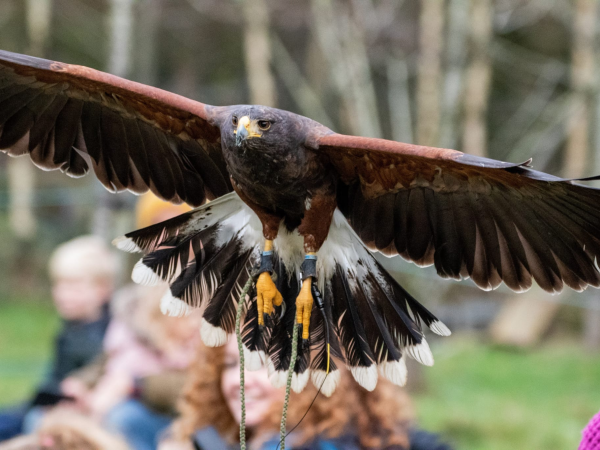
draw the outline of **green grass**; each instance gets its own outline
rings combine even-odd
[[[26,399],[43,377],[46,370],[54,342],[54,337],[59,325],[59,321],[51,302],[42,302],[23,301],[18,303],[13,301],[0,303],[0,405],[6,405]]]
[[[438,431],[449,437],[457,449],[478,450],[506,450],[521,449],[560,450],[577,448],[583,427],[600,408],[600,356],[587,354],[577,343],[548,345],[532,351],[524,352],[491,347],[477,343],[477,337],[463,338],[453,337],[443,345],[435,348],[436,366],[426,369],[428,391],[415,397],[421,426],[427,429]]]
[[[481,337],[453,336],[439,341],[433,349],[436,360],[435,366],[422,371],[427,378],[427,392],[414,396],[421,426],[426,429],[441,432],[453,442],[457,450],[560,450],[577,448],[581,430],[587,422],[600,408],[600,356],[587,354],[577,342],[548,344],[532,351],[522,352],[492,347],[481,343]],[[42,377],[47,366],[59,321],[50,303],[25,302],[0,304],[0,405],[6,405],[26,398]]]

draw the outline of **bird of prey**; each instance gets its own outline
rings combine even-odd
[[[243,339],[249,367],[266,363],[273,383],[282,384],[290,364],[292,331],[296,322],[303,327],[293,378],[293,389],[302,390],[309,378],[329,396],[340,378],[336,362],[344,361],[359,384],[373,390],[379,374],[402,386],[406,379],[405,355],[429,366],[434,363],[421,326],[441,335],[451,334],[447,327],[397,283],[374,258],[372,251],[399,256],[420,266],[434,265],[441,278],[469,279],[486,291],[503,283],[516,292],[529,289],[534,279],[547,292],[557,293],[566,285],[577,291],[600,284],[600,191],[531,169],[529,162],[514,164],[467,155],[458,151],[338,134],[311,119],[282,110],[254,105],[214,107],[87,68],[0,51],[0,149],[12,156],[29,155],[33,163],[44,170],[58,169],[75,178],[92,170],[107,189],[113,192],[128,190],[138,194],[149,190],[165,200],[199,207],[171,220],[128,234],[115,242],[120,249],[147,253],[134,269],[134,281],[149,284],[167,280],[171,288],[162,305],[167,315],[185,314],[192,307],[204,307],[201,335],[208,345],[222,345],[234,328],[238,296],[256,266],[259,274],[252,293],[246,297]]]

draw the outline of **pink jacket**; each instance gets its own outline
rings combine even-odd
[[[194,345],[184,346],[179,346],[176,351],[167,354],[140,340],[132,329],[125,323],[118,319],[113,319],[107,330],[104,341],[104,351],[109,356],[105,368],[106,373],[116,373],[127,374],[134,378],[138,378],[160,373],[167,370],[184,369],[192,362],[195,354]]]

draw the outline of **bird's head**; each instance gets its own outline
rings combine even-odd
[[[220,116],[220,124],[222,139],[226,147],[232,152],[251,150],[282,153],[286,153],[298,148],[302,141],[301,127],[295,117],[301,117],[288,112],[274,108],[252,105],[238,105],[225,108]]]
[[[275,121],[271,114],[248,114],[240,116],[241,115],[233,113],[231,117],[231,125],[232,131],[235,136],[236,146],[241,147],[246,140],[260,138],[262,138],[269,132]]]

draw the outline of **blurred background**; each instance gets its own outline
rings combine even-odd
[[[257,103],[278,107],[309,116],[339,132],[449,148],[517,163],[532,157],[534,168],[569,178],[600,174],[600,52],[598,44],[598,0],[73,0],[0,0],[0,48],[92,67],[215,105]],[[460,449],[575,449],[582,428],[600,407],[600,304],[597,291],[550,296],[535,288],[519,297],[503,287],[485,294],[468,281],[458,283],[439,279],[433,268],[421,269],[401,260],[381,258],[406,289],[445,322],[454,332],[452,337],[431,342],[437,365],[431,368],[409,367],[409,388],[414,396],[420,424],[449,438]],[[25,396],[43,375],[59,322],[50,300],[47,266],[50,253],[60,242],[91,232],[109,240],[135,228],[133,194],[108,195],[92,177],[77,180],[35,169],[28,159],[0,157],[0,407]],[[122,282],[128,279],[130,262],[123,256]]]

